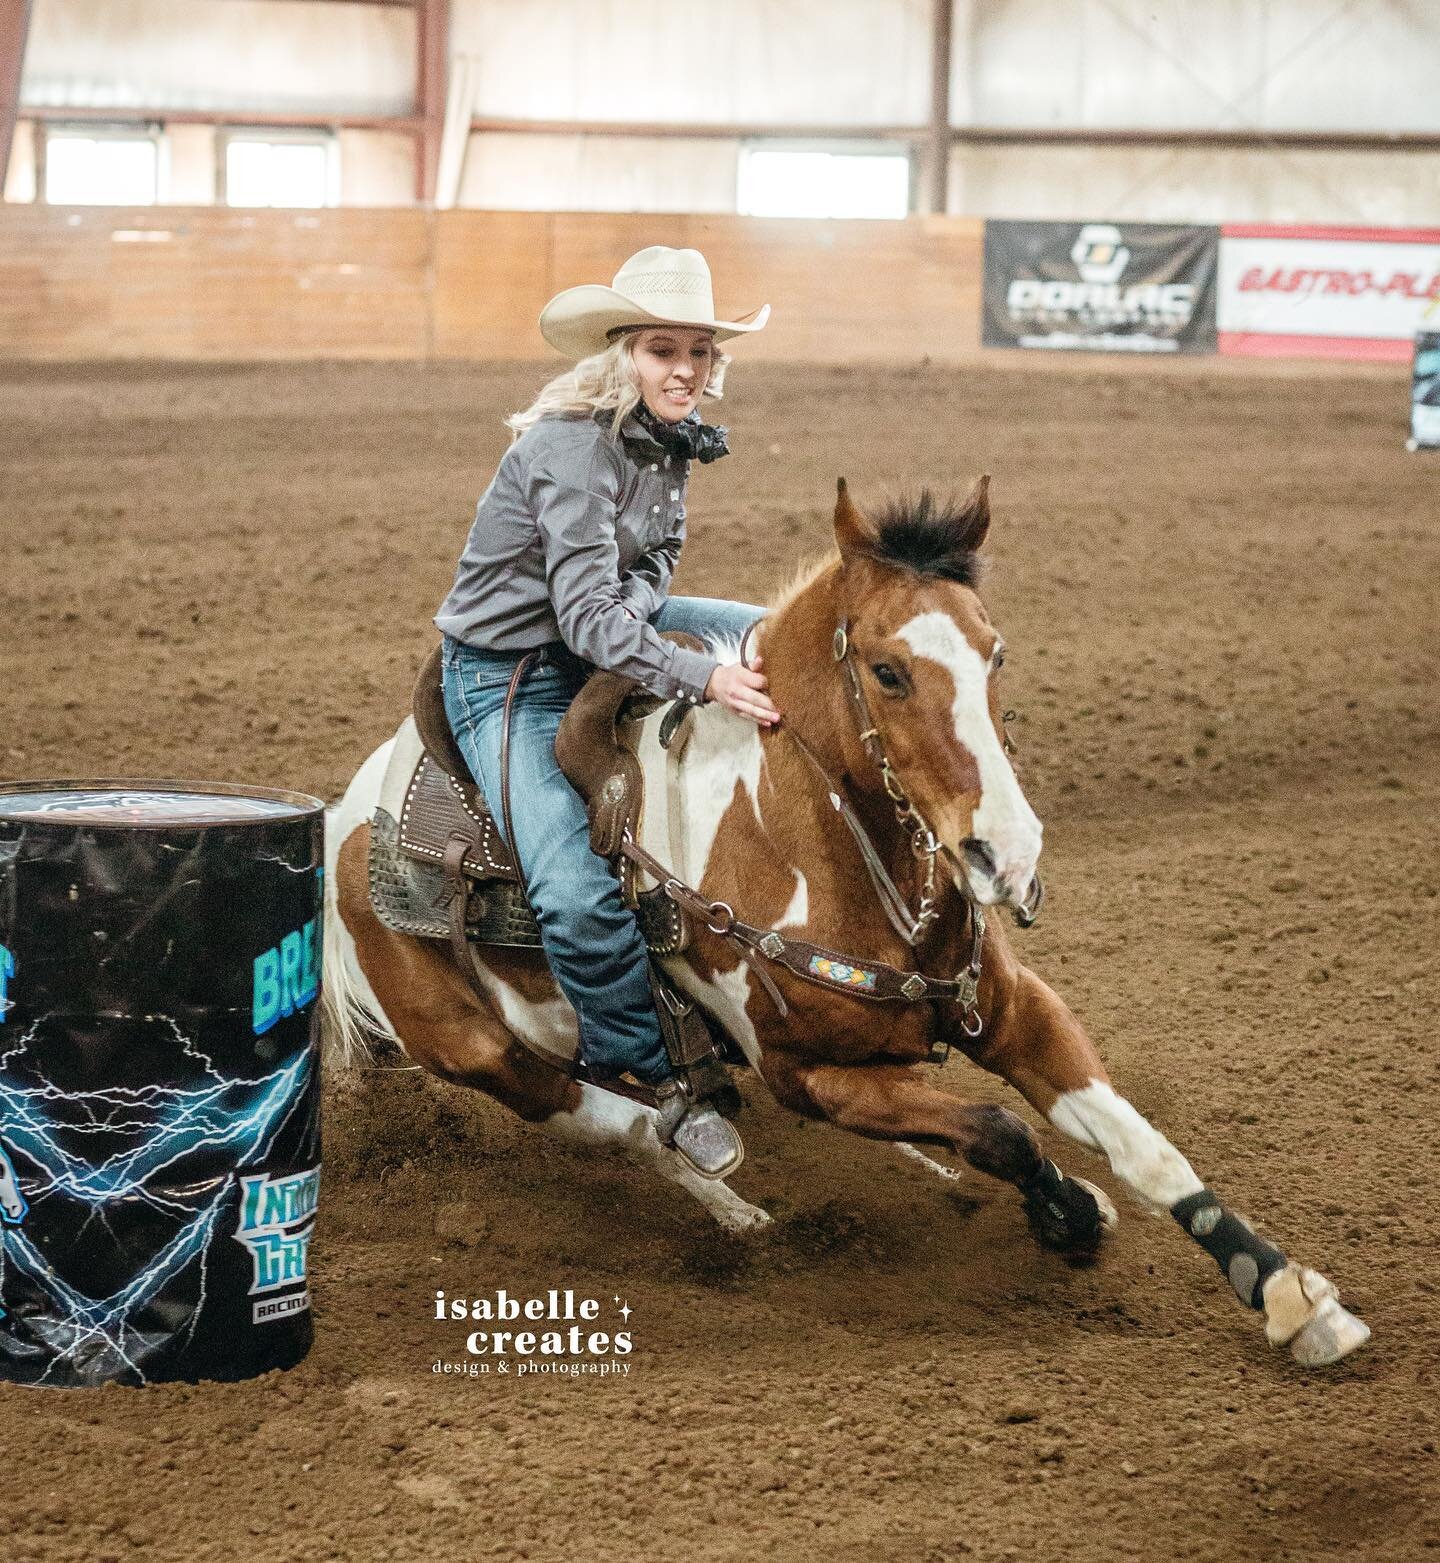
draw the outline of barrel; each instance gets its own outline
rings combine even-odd
[[[306,1260],[316,1214],[320,1167],[318,1020],[323,914],[323,804],[289,791],[165,780],[70,780],[0,784],[0,1379],[54,1387],[247,1377],[301,1360],[313,1339]]]

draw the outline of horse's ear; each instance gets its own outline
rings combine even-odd
[[[850,499],[846,480],[842,477],[837,480],[837,498],[834,516],[834,534],[843,561],[847,561],[867,547],[871,540],[870,531],[863,517]]]
[[[980,548],[986,538],[990,523],[989,486],[990,474],[982,474],[976,481],[960,508],[956,524],[965,545],[972,550]]]

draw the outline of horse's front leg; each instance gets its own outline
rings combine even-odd
[[[1366,1342],[1370,1329],[1339,1305],[1335,1286],[1317,1272],[1294,1263],[1228,1209],[1200,1179],[1184,1156],[1112,1087],[1090,1039],[1063,1001],[1031,971],[1017,966],[997,988],[982,1038],[965,1049],[977,1062],[1007,1079],[1059,1129],[1088,1148],[1105,1154],[1117,1176],[1153,1211],[1168,1211],[1182,1228],[1215,1259],[1242,1303],[1265,1314],[1267,1337],[1273,1345],[1288,1345],[1296,1360],[1310,1367],[1335,1362]]]
[[[861,1135],[910,1147],[925,1144],[953,1149],[979,1171],[1014,1184],[1024,1196],[1026,1210],[1039,1241],[1077,1261],[1094,1255],[1113,1211],[1101,1193],[1079,1180],[1067,1178],[1043,1155],[1033,1130],[1013,1112],[996,1105],[967,1103],[932,1086],[914,1066],[896,1063],[814,1064],[780,1061],[768,1053],[763,1066],[767,1082],[782,1104]]]

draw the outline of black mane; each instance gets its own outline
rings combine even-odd
[[[971,588],[978,585],[984,565],[976,549],[984,534],[988,514],[975,505],[973,495],[965,499],[937,500],[929,489],[923,489],[915,499],[905,496],[889,502],[873,520],[873,534],[865,551],[878,562],[910,569],[918,574],[950,580]]]

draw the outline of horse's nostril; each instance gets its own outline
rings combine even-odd
[[[970,866],[992,879],[997,876],[998,867],[992,851],[986,843],[975,838],[969,838],[962,843],[962,852]]]

